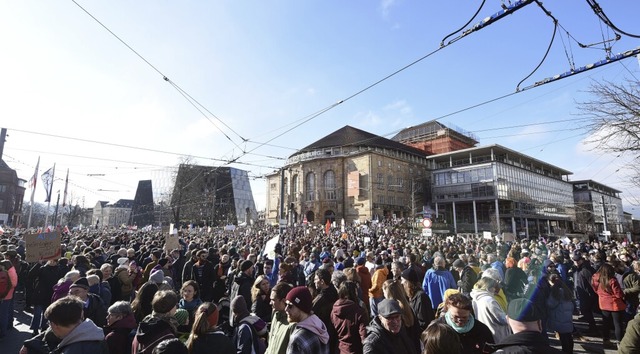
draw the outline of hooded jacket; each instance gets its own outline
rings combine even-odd
[[[250,309],[252,305],[251,300],[251,288],[255,279],[251,276],[249,276],[243,272],[241,272],[235,276],[231,290],[230,295],[230,299],[234,299],[238,295],[242,295],[247,303],[247,308]]]
[[[287,322],[287,314],[283,311],[275,311],[274,309],[271,322],[271,328],[269,332],[269,338],[268,342],[269,344],[267,348],[266,354],[285,354],[289,341],[289,339],[295,328],[295,324]]]
[[[353,301],[348,299],[339,299],[333,306],[331,313],[331,322],[336,331],[338,340],[338,347],[341,353],[358,353],[362,352],[362,343],[366,337],[365,310]]]
[[[105,337],[110,353],[131,353],[132,343],[132,338],[130,335],[132,331],[137,328],[137,324],[133,312],[125,317],[115,322],[110,326],[105,327],[104,331],[106,335]]]
[[[95,325],[91,320],[87,319],[74,328],[68,335],[64,337],[55,349],[50,353],[79,354],[87,353],[102,354],[109,354],[105,340],[104,342],[104,334],[103,330]]]
[[[507,321],[506,314],[502,309],[492,294],[485,290],[473,289],[470,294],[473,301],[473,307],[476,319],[486,325],[490,330],[494,339],[498,343],[512,333]]]
[[[368,334],[363,343],[363,354],[386,354],[390,353],[399,354],[417,354],[415,346],[413,342],[408,336],[404,325],[402,325],[399,334],[393,334],[386,329],[381,323],[379,317],[376,316],[370,323],[366,330]]]
[[[311,315],[297,324],[290,338],[286,353],[289,354],[307,353],[322,354],[329,354],[329,335],[323,322],[315,315]]]
[[[464,333],[457,332],[459,338],[462,345],[462,349],[461,354],[481,354],[485,343],[493,343],[494,341],[490,330],[486,325],[479,321],[475,320],[474,325],[468,332]],[[442,316],[435,320],[441,323],[448,324],[444,316]]]
[[[435,309],[443,300],[444,292],[448,289],[457,289],[457,284],[450,271],[443,269],[429,269],[426,273],[422,283],[422,287],[424,291],[429,297],[434,308]]]
[[[160,317],[152,315],[149,315],[139,324],[136,335],[133,340],[132,347],[132,354],[143,353],[151,353],[153,349],[163,340],[167,339],[176,338],[177,331],[175,325],[171,323],[168,316]]]

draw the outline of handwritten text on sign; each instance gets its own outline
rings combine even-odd
[[[28,262],[36,262],[40,260],[45,260],[59,258],[61,254],[60,249],[61,241],[60,232],[48,232],[50,233],[30,234],[24,235],[25,244],[26,260]]]

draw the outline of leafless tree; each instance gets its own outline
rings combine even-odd
[[[594,98],[589,101],[578,103],[578,107],[585,119],[583,126],[591,137],[586,142],[593,144],[594,148],[607,152],[627,155],[635,159],[640,158],[640,82],[631,80],[621,83],[615,83],[606,81],[594,82],[588,91]],[[628,164],[629,178],[632,185],[640,187],[640,166],[636,164]]]

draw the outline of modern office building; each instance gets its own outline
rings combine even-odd
[[[233,224],[237,225],[257,220],[257,213],[250,185],[247,171],[229,167],[202,166],[187,164],[180,164],[172,194],[170,204],[173,214],[173,222],[177,224],[192,224],[214,226]]]
[[[481,146],[427,157],[427,168],[431,171],[432,185],[432,204],[438,219],[450,224],[454,233],[476,233],[487,231],[497,234],[507,232],[523,237],[564,233],[572,227],[571,223],[575,216],[573,204],[573,185],[567,180],[571,172],[509,149],[499,145]]]
[[[626,231],[624,227],[626,222],[624,216],[621,197],[619,197],[620,191],[592,180],[571,181],[573,188],[573,194],[576,212],[575,229],[582,232],[593,235],[602,234],[604,230],[612,234],[621,234],[624,232],[631,231],[628,226]]]

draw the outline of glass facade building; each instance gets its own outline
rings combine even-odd
[[[560,234],[571,229],[571,221],[575,216],[573,186],[568,180],[570,172],[498,145],[479,147],[426,157],[432,176],[432,204],[437,216],[438,220],[449,225],[452,232],[459,233],[476,233],[484,231],[495,233],[507,232],[524,237],[541,235]]]

